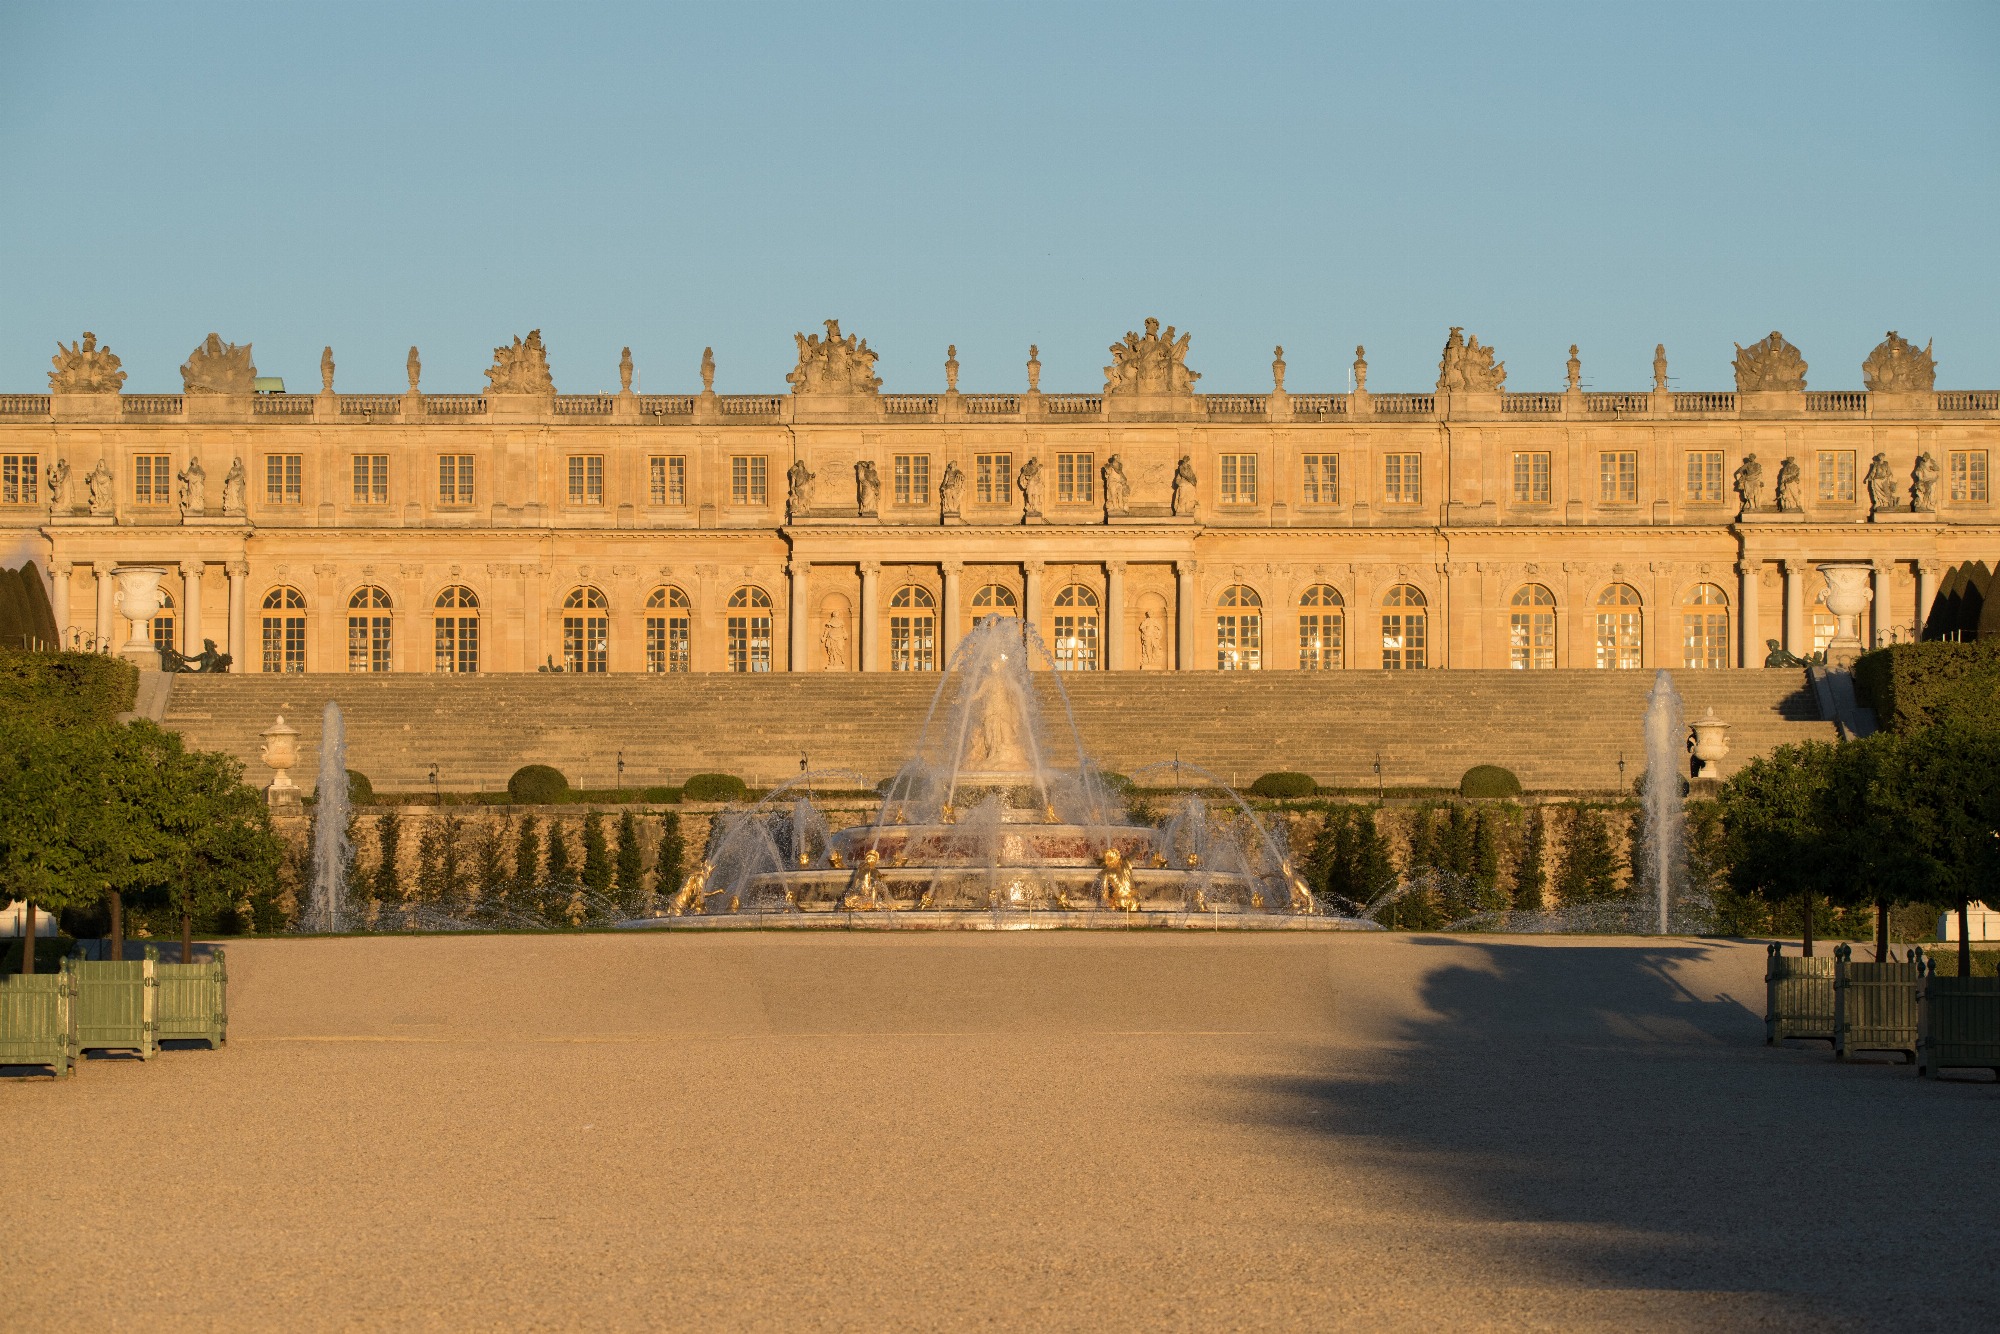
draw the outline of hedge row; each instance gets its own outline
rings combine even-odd
[[[107,655],[78,652],[25,652],[0,646],[0,715],[34,719],[55,726],[74,726],[110,722],[118,713],[132,710],[136,696],[139,674],[132,664]]]
[[[1873,707],[1882,726],[1901,733],[1942,722],[1986,729],[2000,724],[2000,638],[1969,642],[1934,641],[1890,646],[1861,655],[1854,667],[1857,688],[1864,702]]]

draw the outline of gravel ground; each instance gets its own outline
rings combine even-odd
[[[1926,1082],[1891,1064],[1835,1065],[1822,1044],[1762,1047],[1762,949],[1751,944],[1563,938],[1147,934],[699,936],[648,934],[250,941],[230,946],[232,1039],[225,1051],[89,1061],[74,1080],[0,1079],[14,1167],[0,1260],[0,1328],[1435,1328],[1993,1328],[2000,1324],[1999,1089],[1982,1078]]]

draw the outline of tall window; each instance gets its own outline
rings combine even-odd
[[[1720,503],[1723,499],[1724,473],[1722,451],[1690,451],[1685,456],[1685,478],[1686,500],[1691,503]]]
[[[686,506],[686,461],[684,456],[651,456],[649,460],[649,503],[654,506],[681,507]]]
[[[302,673],[306,671],[306,602],[297,589],[281,587],[270,591],[263,601],[261,628],[262,670],[267,673]]]
[[[1098,666],[1099,620],[1097,595],[1085,586],[1073,584],[1065,587],[1056,595],[1054,621],[1054,647],[1055,669],[1063,671],[1095,671]]]
[[[1300,600],[1299,636],[1299,665],[1302,670],[1331,670],[1341,667],[1344,647],[1344,609],[1341,595],[1331,585],[1317,584],[1306,589]]]
[[[1390,504],[1420,504],[1422,499],[1421,478],[1421,455],[1416,453],[1392,453],[1384,455],[1384,500]]]
[[[1552,501],[1552,482],[1551,455],[1547,452],[1517,452],[1512,455],[1513,498],[1516,504],[1546,504]]]
[[[1217,645],[1217,670],[1261,670],[1261,598],[1249,586],[1235,585],[1224,589],[1218,600]]]
[[[1427,667],[1427,603],[1421,591],[1413,586],[1405,584],[1392,587],[1383,599],[1383,667],[1388,670],[1421,669]]]
[[[438,505],[448,507],[468,507],[474,503],[474,456],[469,454],[445,454],[438,457]]]
[[[1013,473],[1010,453],[980,453],[975,458],[975,493],[980,504],[1009,504],[1012,500]]]
[[[1972,451],[1951,451],[1948,457],[1949,479],[1949,496],[1951,500],[1963,502],[1985,502],[1989,499],[1988,476],[1988,455],[1985,450]]]
[[[897,454],[892,458],[892,475],[894,503],[900,505],[928,505],[930,501],[930,457],[926,454]]]
[[[1339,503],[1339,491],[1338,454],[1307,454],[1302,457],[1303,467],[1303,503],[1310,505],[1335,505]]]
[[[388,503],[388,456],[381,454],[369,455],[355,455],[352,459],[352,503],[356,505],[383,505]]]
[[[1219,504],[1253,505],[1257,503],[1257,456],[1253,454],[1222,454],[1219,460]]]
[[[163,651],[178,651],[179,646],[177,636],[178,621],[172,596],[164,588],[160,590],[161,606],[149,623],[149,636],[154,648]]]
[[[936,618],[933,598],[929,591],[919,586],[907,585],[897,590],[890,602],[889,631],[889,667],[891,671],[932,671],[936,669]]]
[[[265,503],[276,507],[302,504],[302,454],[272,454],[266,456],[266,486]]]
[[[596,506],[604,504],[604,458],[600,455],[572,455],[567,458],[567,500],[570,505],[585,506]]]
[[[1622,582],[1608,585],[1597,598],[1595,624],[1595,661],[1598,669],[1640,669],[1642,660],[1643,632],[1641,600],[1637,590]]]
[[[733,504],[741,506],[764,506],[767,502],[767,459],[760,456],[734,456],[731,460],[731,499]]]
[[[1556,668],[1556,628],[1555,597],[1544,585],[1528,583],[1512,594],[1509,618],[1509,639],[1510,667],[1517,670],[1546,670]]]
[[[1857,498],[1856,467],[1856,453],[1852,451],[1819,451],[1817,455],[1818,497],[1823,502],[1854,502]]]
[[[1600,504],[1637,504],[1639,497],[1638,474],[1638,455],[1636,451],[1605,451],[1600,453]]]
[[[608,672],[609,617],[607,600],[600,590],[589,586],[580,586],[571,591],[564,600],[562,627],[564,671],[575,673],[600,674]]]
[[[1812,650],[1815,654],[1825,652],[1838,631],[1838,619],[1825,605],[1826,586],[1822,577],[1821,586],[1815,594],[1813,605],[1810,611]]]
[[[1007,586],[996,584],[986,584],[974,594],[971,604],[974,623],[990,615],[1019,616],[1017,596]]]
[[[34,454],[0,454],[0,504],[19,505],[34,505],[39,503],[39,456]]]
[[[729,671],[742,673],[763,673],[772,671],[772,602],[765,591],[752,585],[736,589],[729,599],[726,622]]]
[[[172,487],[173,479],[170,456],[163,454],[140,454],[133,457],[133,503],[138,506],[164,506],[172,503]]]
[[[691,670],[691,604],[686,594],[679,587],[663,586],[653,590],[646,601],[646,671],[653,673],[684,673]]]
[[[392,641],[391,599],[380,587],[368,586],[356,591],[350,598],[348,621],[348,660],[350,673],[390,672]]]
[[[1057,457],[1057,498],[1059,502],[1080,503],[1093,503],[1095,496],[1096,473],[1093,453],[1059,453]]]
[[[1683,640],[1683,665],[1687,668],[1722,669],[1729,665],[1729,616],[1727,595],[1719,586],[1709,583],[1694,585],[1682,604]]]
[[[471,589],[463,586],[450,586],[441,591],[434,604],[434,670],[439,673],[458,674],[475,674],[479,669],[479,618],[477,598]]]

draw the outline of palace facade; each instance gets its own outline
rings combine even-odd
[[[2000,443],[2000,391],[1937,391],[1931,354],[1891,334],[1865,363],[1863,391],[1808,392],[1803,357],[1776,333],[1738,350],[1733,393],[1670,390],[1663,350],[1649,391],[1583,392],[1574,348],[1565,393],[1510,393],[1493,350],[1453,330],[1431,393],[1372,393],[1358,348],[1353,393],[1289,393],[1279,348],[1269,393],[1196,393],[1186,337],[1151,320],[1114,346],[1101,394],[1043,394],[1033,348],[1021,393],[959,393],[954,354],[938,394],[882,394],[867,343],[838,329],[801,336],[789,393],[718,396],[706,355],[698,394],[634,394],[628,352],[618,394],[557,394],[538,333],[497,350],[484,394],[428,394],[412,348],[406,393],[336,393],[329,349],[318,395],[264,391],[249,351],[212,335],[188,360],[183,395],[125,395],[119,360],[90,336],[59,350],[48,394],[0,395],[0,532],[49,576],[58,627],[71,644],[123,642],[111,574],[122,565],[162,566],[171,605],[152,621],[155,641],[193,657],[210,639],[247,672],[936,671],[975,619],[996,613],[1030,616],[1063,669],[1094,670],[1736,667],[1762,665],[1768,640],[1804,657],[1832,636],[1818,563],[1867,562],[1875,600],[1863,628],[1876,643],[1918,634],[1944,568],[2000,551],[1989,464]]]

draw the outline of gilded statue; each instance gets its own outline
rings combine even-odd
[[[1919,454],[1912,471],[1910,492],[1912,512],[1926,513],[1935,511],[1935,491],[1940,472],[1938,465],[1932,454],[1927,451]]]
[[[222,498],[224,516],[239,517],[245,513],[246,471],[240,456],[232,459],[232,463],[223,481]]]
[[[946,519],[960,517],[963,494],[965,486],[965,473],[956,460],[948,461],[940,479],[939,490],[941,516]]]
[[[1106,517],[1122,516],[1129,512],[1130,485],[1120,455],[1113,453],[1102,468],[1103,493]]]
[[[1873,457],[1864,479],[1869,495],[1871,513],[1893,512],[1898,506],[1898,488],[1896,479],[1885,453],[1878,452]]]
[[[181,368],[185,393],[199,395],[247,395],[253,393],[256,370],[252,360],[251,344],[236,345],[225,343],[212,331]]]
[[[1889,331],[1883,342],[1873,349],[1863,364],[1864,385],[1871,392],[1898,393],[1929,393],[1935,389],[1936,367],[1930,341],[1920,352],[1894,331]]]
[[[815,478],[802,459],[795,459],[787,473],[788,489],[788,517],[795,519],[804,515],[811,509],[815,490]]]
[[[1176,329],[1168,325],[1162,334],[1158,318],[1146,318],[1144,335],[1129,330],[1121,341],[1110,346],[1112,364],[1104,368],[1105,382],[1103,392],[1106,397],[1176,395],[1192,395],[1193,383],[1201,377],[1186,366],[1185,360],[1191,335],[1183,333],[1176,340]]]
[[[524,339],[516,335],[511,344],[494,348],[494,365],[486,371],[490,393],[501,394],[552,396],[556,391],[548,364],[546,351],[540,331],[536,328]]]
[[[51,393],[58,394],[120,393],[126,377],[119,358],[107,346],[99,347],[94,334],[86,330],[80,345],[74,341],[66,348],[58,341],[58,352],[52,359],[53,369],[48,375]]]
[[[1191,517],[1195,514],[1197,505],[1197,480],[1190,455],[1182,455],[1178,460],[1172,481],[1172,513],[1178,517]]]
[[[873,373],[878,353],[868,348],[865,340],[853,335],[842,336],[838,320],[826,320],[824,339],[817,335],[794,334],[799,358],[796,368],[785,376],[794,394],[857,395],[877,395],[882,381]]]
[[[1101,858],[1101,869],[1096,882],[1099,901],[1104,908],[1115,911],[1136,912],[1139,908],[1139,900],[1134,889],[1131,869],[1116,847],[1105,848]]]
[[[1440,393],[1463,392],[1499,392],[1503,390],[1506,374],[1504,363],[1495,362],[1495,348],[1479,344],[1476,337],[1466,338],[1461,327],[1454,326],[1450,330],[1442,355],[1436,390]]]
[[[879,499],[882,487],[879,471],[873,461],[864,459],[855,464],[857,503],[858,513],[863,517],[875,517],[879,510]]]
[[[847,891],[841,901],[843,907],[850,911],[877,911],[894,906],[886,893],[880,870],[880,852],[872,847],[863,851],[848,880]]]
[[[1279,878],[1286,891],[1288,910],[1293,913],[1312,915],[1320,911],[1319,904],[1302,878],[1288,859],[1280,859]]]
[[[1807,364],[1796,348],[1787,342],[1779,332],[1775,331],[1746,348],[1739,344],[1734,362],[1736,385],[1738,393],[1765,392],[1803,392],[1806,385]]]
[[[1043,482],[1041,477],[1042,469],[1038,456],[1031,456],[1021,466],[1016,475],[1016,484],[1022,495],[1024,517],[1040,516],[1041,512]]]
[[[1733,476],[1733,486],[1740,499],[1742,513],[1750,513],[1760,509],[1758,497],[1763,483],[1763,468],[1754,452],[1746,454]]]
[[[113,513],[113,476],[105,459],[101,457],[86,478],[89,512],[94,517],[104,517]]]
[[[1779,511],[1785,513],[1798,513],[1803,511],[1803,491],[1802,472],[1796,458],[1788,457],[1781,462],[1777,478],[1777,506]]]
[[[708,891],[707,883],[714,870],[714,863],[709,860],[704,860],[684,878],[679,889],[669,902],[668,913],[673,916],[704,914],[706,900],[722,891]]]

